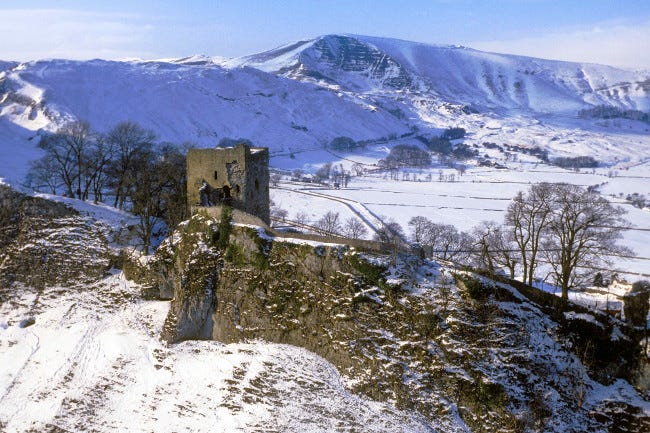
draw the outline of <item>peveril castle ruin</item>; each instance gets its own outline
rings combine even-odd
[[[243,144],[239,144],[234,147],[224,148],[212,148],[190,149],[187,155],[188,197],[188,205],[191,210],[200,207],[212,207],[227,204],[235,208],[258,217],[268,225],[270,221],[269,174],[269,155],[268,148],[253,148]]]

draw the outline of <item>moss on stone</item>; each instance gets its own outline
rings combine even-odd
[[[455,281],[460,287],[465,288],[465,291],[470,298],[476,300],[484,300],[488,297],[491,292],[491,288],[486,286],[479,280],[475,278],[462,274],[455,274]]]
[[[437,313],[433,312],[425,312],[418,315],[417,320],[417,327],[418,333],[427,338],[431,338],[439,334],[443,320],[441,316]]]
[[[377,286],[382,288],[386,288],[385,277],[387,270],[385,267],[377,264],[371,263],[357,254],[351,254],[347,256],[347,260],[351,267],[362,276],[367,284]]]
[[[221,214],[218,226],[218,238],[216,242],[216,245],[219,249],[224,250],[229,246],[230,241],[230,237],[232,230],[232,208],[224,205],[221,209]]]
[[[246,266],[246,258],[244,250],[241,245],[232,243],[227,246],[226,251],[224,255],[224,259],[230,262],[236,266]]]

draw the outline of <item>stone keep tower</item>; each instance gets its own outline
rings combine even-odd
[[[190,209],[198,207],[208,207],[226,204],[258,217],[270,225],[269,172],[269,155],[268,148],[252,148],[244,144],[239,144],[234,147],[222,148],[189,149],[187,156],[188,204]]]

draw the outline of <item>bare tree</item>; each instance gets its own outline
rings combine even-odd
[[[294,169],[292,173],[292,180],[300,181],[301,180],[304,173],[305,172],[301,169]]]
[[[58,133],[70,151],[76,168],[76,197],[82,199],[86,199],[88,189],[90,184],[87,180],[87,176],[84,176],[85,170],[90,164],[88,162],[90,149],[95,138],[89,124],[84,121],[77,121],[66,124]],[[85,187],[82,189],[82,184]]]
[[[514,279],[517,267],[520,259],[516,251],[516,245],[512,233],[501,226],[496,226],[489,239],[493,251],[495,252],[494,257],[495,262],[502,267],[508,270],[510,279]]]
[[[341,227],[340,216],[338,212],[328,211],[323,217],[316,222],[316,227],[323,231],[328,235],[335,235],[341,232]]]
[[[89,152],[88,157],[86,170],[87,174],[86,179],[86,191],[92,187],[94,202],[96,203],[103,200],[103,192],[107,185],[109,180],[107,170],[113,158],[113,149],[112,145],[101,137],[98,137],[95,144]]]
[[[420,244],[430,251],[431,256],[444,260],[461,261],[469,258],[472,247],[472,238],[468,233],[458,231],[455,226],[435,223],[423,216],[417,216],[410,219],[408,224],[411,228],[411,240]]]
[[[343,233],[349,238],[355,239],[359,239],[366,235],[368,231],[365,225],[359,219],[354,217],[349,217],[351,218],[347,219],[343,227]]]
[[[613,254],[633,255],[631,251],[617,244],[622,232],[630,225],[623,217],[625,211],[620,207],[615,207],[596,192],[587,190],[577,185],[563,184],[553,184],[552,191],[556,205],[553,210],[544,243],[547,257],[552,267],[556,282],[562,290],[562,298],[566,300],[570,289],[588,281],[594,267],[610,264],[609,258]]]
[[[165,234],[166,230],[187,217],[186,198],[185,194],[186,188],[185,155],[173,146],[169,144],[163,144],[159,148],[139,153],[135,162],[138,169],[128,171],[126,182],[131,186],[128,197],[131,207],[131,211],[139,217],[138,232],[143,244],[144,253],[148,255],[153,236]]]
[[[473,239],[468,233],[458,231],[454,225],[435,224],[434,231],[433,255],[438,257],[443,260],[456,261],[454,262],[464,261],[469,258]]]
[[[271,185],[274,187],[278,187],[280,182],[282,179],[282,174],[278,172],[275,172],[271,174],[270,179]]]
[[[288,215],[288,211],[285,209],[277,207],[273,207],[271,214],[271,218],[280,220],[284,222],[286,219]]]
[[[170,143],[162,143],[159,147],[157,154],[156,168],[161,179],[162,186],[162,207],[160,210],[160,214],[169,228],[173,228],[182,221],[189,217],[189,211],[187,205],[187,183],[186,160],[186,151],[179,150],[177,145]]]
[[[431,165],[431,156],[428,152],[414,145],[401,144],[393,147],[388,155],[384,160],[387,168],[393,168],[403,166],[426,167]]]
[[[137,162],[138,170],[132,170],[128,172],[126,182],[134,187],[129,192],[131,207],[130,211],[139,216],[138,222],[137,231],[142,242],[144,254],[149,254],[152,237],[155,229],[162,226],[162,219],[159,217],[162,204],[161,195],[162,187],[161,180],[158,176],[156,164],[156,154],[151,150],[147,152],[140,154]]]
[[[285,209],[281,207],[281,204],[276,204],[272,199],[270,202],[270,214],[271,218],[276,219],[285,220],[289,212],[285,210]]]
[[[74,186],[77,174],[75,170],[76,166],[71,149],[67,146],[62,134],[56,134],[43,136],[37,146],[46,152],[41,163],[36,163],[33,167],[37,170],[53,168],[65,189],[67,197],[74,197]]]
[[[488,224],[483,224],[476,228],[473,233],[478,250],[471,252],[476,258],[476,263],[477,267],[487,270],[490,274],[494,274],[495,268],[495,253],[492,248],[491,241],[492,234],[494,227]]]
[[[365,172],[365,168],[362,163],[356,162],[352,165],[352,170],[355,175],[358,176],[362,176]]]
[[[329,180],[332,169],[332,164],[331,162],[327,162],[318,169],[314,175],[316,182],[322,183],[328,180]]]
[[[62,184],[61,175],[61,167],[59,166],[57,161],[51,158],[46,155],[46,156],[30,163],[30,169],[27,178],[27,183],[36,190],[40,190],[40,188],[46,186],[51,194],[57,194],[57,188]]]
[[[351,179],[351,174],[348,172],[344,172],[343,175],[343,184],[345,188],[347,188]]]
[[[411,240],[416,243],[422,244],[430,240],[429,237],[432,224],[432,221],[427,218],[423,216],[415,216],[410,219],[407,224],[411,229]]]
[[[403,248],[405,236],[402,227],[395,220],[388,220],[384,221],[384,225],[378,229],[374,237],[375,240],[389,245],[391,249],[395,252]]]
[[[142,154],[146,154],[151,151],[154,142],[156,138],[154,132],[143,128],[135,122],[127,121],[118,123],[107,135],[106,141],[115,150],[115,156],[110,166],[110,172],[114,185],[115,194],[114,207],[124,208],[125,200],[127,193],[128,186],[126,184],[126,180],[133,177],[130,172],[137,169],[136,164],[141,158]]]
[[[509,206],[505,218],[505,222],[517,246],[523,271],[523,282],[532,285],[538,261],[538,257],[542,236],[550,221],[553,208],[553,185],[548,183],[541,183],[532,186],[526,194],[519,192]]]
[[[309,221],[309,217],[307,213],[303,211],[299,211],[294,217],[295,222],[297,222],[299,224],[307,224]]]
[[[493,222],[484,222],[473,230],[473,235],[476,247],[472,250],[477,266],[487,270],[493,274],[498,266],[507,269],[510,277],[514,279],[518,260],[517,250],[509,231],[503,227]]]
[[[42,137],[38,145],[45,153],[42,161],[34,164],[32,169],[36,172],[46,170],[51,170],[64,186],[69,197],[75,197],[81,199],[87,199],[95,170],[93,155],[97,145],[97,135],[92,132],[88,123],[83,121],[75,121],[65,125],[54,134]],[[42,173],[34,176],[42,178],[51,176],[46,174]]]

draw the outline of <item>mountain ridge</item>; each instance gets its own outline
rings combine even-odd
[[[650,72],[644,71],[637,72],[605,65],[540,59],[529,57],[485,52],[466,47],[425,44],[388,38],[353,35],[328,35],[288,45],[276,49],[228,61],[225,66],[251,66],[269,72],[298,79],[324,75],[334,82],[337,78],[327,76],[328,69],[313,68],[313,59],[319,55],[326,60],[333,60],[332,54],[325,51],[337,42],[342,47],[334,55],[340,69],[354,69],[356,58],[348,56],[347,50],[354,50],[365,44],[366,51],[362,53],[369,57],[372,52],[383,54],[391,64],[399,68],[402,77],[408,75],[411,79],[409,83],[400,82],[397,88],[409,87],[412,81],[421,84],[410,90],[430,92],[449,102],[468,104],[474,100],[487,108],[499,107],[528,109],[532,111],[557,111],[556,107],[539,103],[531,104],[530,98],[525,98],[531,91],[558,99],[563,103],[574,102],[567,108],[574,111],[581,106],[608,103],[638,109],[648,109],[648,92],[640,85]],[[618,95],[627,86],[634,87],[624,95]],[[616,89],[609,94],[602,94],[603,89]],[[355,82],[349,82],[351,90],[359,85]]]
[[[44,132],[56,130],[66,122],[78,119],[87,120],[98,132],[105,132],[120,121],[131,120],[155,131],[161,141],[192,142],[199,146],[214,146],[222,138],[244,137],[271,149],[272,155],[290,155],[296,152],[314,151],[313,163],[325,162],[329,156],[322,152],[331,140],[340,136],[348,136],[358,141],[390,141],[390,137],[436,136],[446,127],[461,126],[470,132],[477,131],[496,120],[501,124],[538,124],[541,117],[549,124],[548,116],[576,117],[579,110],[605,104],[623,109],[650,110],[650,75],[606,66],[554,61],[482,52],[465,47],[433,45],[369,36],[327,35],[284,45],[272,50],[237,59],[191,56],[173,60],[135,61],[89,60],[45,60],[22,63],[0,63],[0,136],[4,137],[5,149],[19,149],[21,154],[39,155],[34,137]],[[7,178],[6,170],[13,170],[17,159],[0,164],[0,176]],[[14,178],[25,176],[27,161],[22,158]],[[590,123],[582,123],[577,128],[591,129]],[[553,145],[549,139],[535,145]]]

